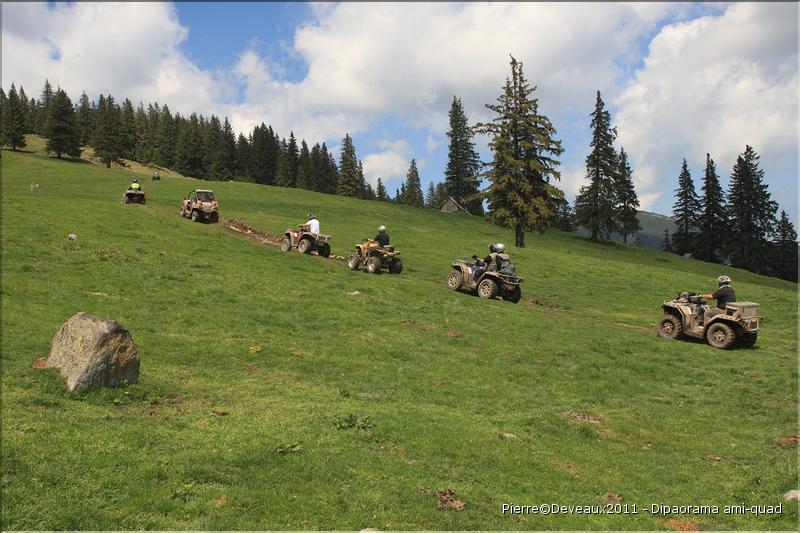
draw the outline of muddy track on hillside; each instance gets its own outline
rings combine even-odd
[[[275,234],[270,232],[258,230],[237,219],[226,219],[223,222],[223,226],[228,230],[238,233],[246,237],[260,242],[268,246],[279,247],[285,238],[284,234]],[[345,257],[337,255],[331,255],[327,260],[343,261]],[[312,254],[317,256],[316,251]]]

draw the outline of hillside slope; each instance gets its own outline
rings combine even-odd
[[[142,172],[148,204],[123,206],[120,200],[132,171],[2,151],[2,359],[3,529],[428,529],[665,529],[677,518],[704,529],[793,529],[798,507],[784,504],[783,515],[654,515],[642,509],[653,504],[778,505],[785,491],[797,488],[797,447],[782,440],[797,431],[797,285],[641,248],[593,244],[573,234],[527,235],[528,249],[509,249],[525,282],[519,305],[450,292],[444,283],[452,259],[484,252],[489,241],[514,242],[511,232],[468,216],[243,183],[205,183],[170,175],[155,184]],[[353,273],[342,262],[281,252],[215,225],[196,224],[177,216],[180,199],[197,185],[214,187],[223,217],[237,218],[259,229],[281,233],[315,209],[337,255],[385,223],[407,267],[401,276]],[[33,360],[47,356],[53,333],[78,310],[116,319],[132,332],[142,359],[140,382],[130,387],[66,394],[56,372],[31,369]],[[766,323],[754,349],[722,352],[698,342],[659,340],[653,332],[662,301],[682,290],[710,290],[721,272],[730,275],[741,299],[761,302]],[[596,505],[615,500],[638,505],[638,515],[502,515],[502,503]],[[437,510],[435,490],[452,487],[465,510]],[[516,440],[500,440],[500,432],[514,433]]]

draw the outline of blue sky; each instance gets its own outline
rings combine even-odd
[[[26,4],[5,2],[3,9],[3,85],[23,84],[30,94],[37,94],[45,77],[63,86],[71,95],[111,93],[119,98],[166,103],[174,110],[228,116],[236,129],[248,131],[262,120],[287,137],[290,131],[312,143],[322,140],[336,150],[346,131],[352,135],[370,181],[382,177],[391,191],[398,187],[413,157],[417,160],[424,182],[441,180],[446,160],[447,112],[453,95],[462,99],[470,122],[491,118],[483,105],[495,101],[508,71],[508,53],[523,61],[528,79],[538,87],[540,110],[554,122],[564,145],[561,186],[571,198],[585,181],[584,159],[588,149],[589,119],[597,89],[601,91],[633,164],[635,183],[644,209],[669,214],[682,159],[686,157],[699,191],[706,151],[712,154],[724,185],[737,155],[750,143],[759,152],[771,193],[795,220],[797,216],[797,4],[716,3],[614,4],[298,3],[120,3]],[[485,161],[490,158],[484,137],[475,139]]]

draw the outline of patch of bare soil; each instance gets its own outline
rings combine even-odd
[[[607,504],[620,504],[622,501],[622,497],[616,493],[610,492],[605,492],[601,497],[602,501]]]
[[[452,337],[462,337],[464,333],[455,330],[445,329],[445,332],[447,336]]]
[[[581,413],[573,411],[569,411],[564,413],[564,415],[577,420],[590,423],[598,424],[602,421],[599,417],[586,413]]]
[[[438,500],[436,505],[437,509],[452,509],[458,511],[462,511],[465,507],[465,503],[454,498],[456,492],[451,488],[446,488],[442,489],[438,489],[436,492]]]
[[[674,519],[664,519],[659,522],[663,526],[671,528],[678,531],[699,531],[699,528],[697,524],[693,522],[688,520]]]
[[[263,243],[272,245],[279,246],[284,237],[283,235],[278,235],[268,232],[258,230],[236,219],[224,219],[224,227],[230,230],[244,235],[255,240],[259,240]]]
[[[794,447],[800,445],[800,436],[796,435],[789,435],[789,436],[776,439],[777,444],[783,447]]]
[[[33,369],[44,369],[48,368],[48,364],[46,359],[44,358],[40,358],[35,361],[34,362],[32,366]]]

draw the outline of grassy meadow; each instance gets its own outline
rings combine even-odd
[[[473,217],[245,183],[205,183],[161,171],[162,181],[151,183],[149,168],[110,169],[88,161],[59,161],[43,153],[41,140],[31,137],[28,151],[2,154],[2,530],[122,529],[261,530],[307,529],[358,530],[363,528],[447,530],[568,529],[699,529],[790,530],[798,527],[798,502],[784,502],[782,515],[652,515],[649,505],[778,505],[786,491],[798,488],[798,449],[782,440],[798,432],[798,321],[796,284],[637,247],[595,243],[559,231],[527,235],[525,250],[512,248],[513,233]],[[67,393],[56,370],[34,370],[31,363],[49,354],[51,338],[63,322],[79,311],[117,320],[133,334],[141,359],[140,382],[126,387]],[[385,223],[406,268],[400,276],[350,272],[342,262],[282,252],[216,225],[193,223],[178,216],[180,201],[191,188],[214,188],[223,218],[237,218],[258,229],[280,233],[314,209],[338,256]],[[710,292],[723,272],[732,277],[739,299],[760,302],[765,320],[755,348],[720,351],[696,341],[661,341],[654,332],[662,301],[684,290]],[[484,253],[492,240],[505,242],[524,281],[519,305],[448,291],[445,282],[452,259]],[[638,514],[503,515],[501,504],[601,505],[610,501],[638,506]],[[147,205],[123,205],[120,200],[133,172],[143,181]],[[451,488],[465,509],[437,509],[437,489]]]

